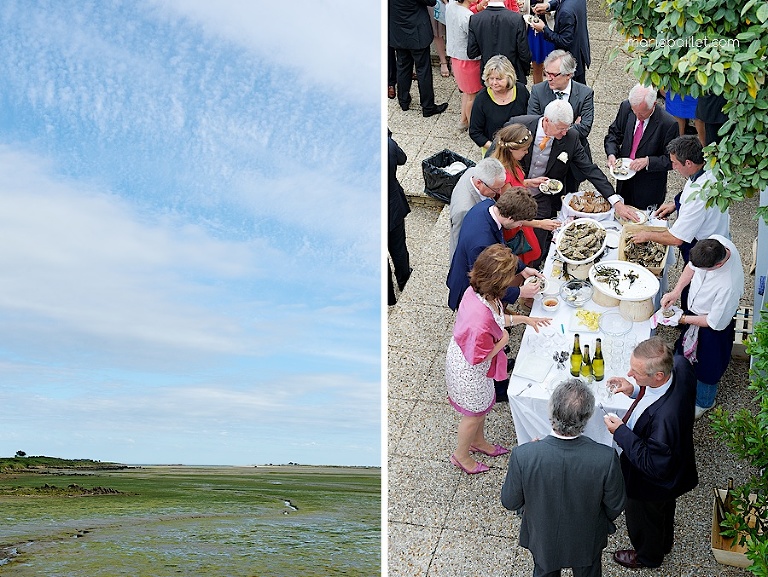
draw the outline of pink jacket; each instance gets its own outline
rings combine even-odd
[[[503,330],[497,323],[491,311],[477,296],[471,286],[466,289],[459,306],[453,332],[454,337],[468,363],[475,365],[485,361],[497,342],[502,338]],[[503,380],[507,378],[507,368],[506,355],[502,348],[492,360],[487,376],[497,380]]]

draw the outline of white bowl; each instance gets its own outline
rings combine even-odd
[[[558,297],[554,296],[545,296],[542,300],[542,306],[546,312],[554,312],[559,309],[560,301]],[[547,302],[555,301],[553,305],[548,305]]]
[[[559,258],[565,261],[566,263],[576,265],[586,264],[595,260],[605,249],[607,236],[604,238],[600,247],[595,253],[586,259],[576,260],[563,256],[560,250],[560,244],[564,238],[564,234],[568,229],[577,225],[587,223],[605,231],[605,227],[598,221],[591,218],[577,218],[563,227],[558,235],[556,249]]]
[[[545,292],[549,284],[546,278],[542,278],[535,276],[531,276],[526,278],[523,284],[525,285],[529,285],[535,282],[538,283],[539,288],[538,292],[541,293]]]

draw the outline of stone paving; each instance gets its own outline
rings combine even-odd
[[[459,417],[447,402],[444,379],[444,357],[455,317],[447,306],[448,232],[448,208],[424,195],[421,161],[446,147],[476,161],[480,159],[479,150],[465,133],[458,130],[460,95],[452,78],[440,78],[439,68],[434,68],[436,103],[449,102],[449,109],[441,115],[426,119],[421,116],[416,82],[412,90],[413,103],[409,112],[400,111],[396,100],[388,101],[388,123],[394,137],[410,158],[397,172],[414,209],[405,222],[414,273],[397,305],[388,309],[388,444],[387,473],[388,575],[413,577],[530,576],[534,567],[529,552],[518,545],[519,518],[501,506],[499,496],[507,465],[506,457],[482,459],[492,467],[489,473],[468,477],[447,461],[454,447]],[[610,539],[602,558],[605,576],[644,575],[700,577],[748,575],[745,570],[716,564],[709,546],[713,485],[723,486],[730,475],[739,483],[749,475],[744,465],[734,461],[721,442],[715,440],[706,417],[695,424],[695,437],[700,486],[679,499],[674,550],[659,569],[633,571],[620,567],[611,560],[613,550],[630,547],[622,514],[617,521],[618,531]],[[589,139],[595,160],[606,171],[602,140],[619,106],[635,80],[623,70],[628,58],[622,54],[609,63],[609,54],[620,42],[595,0],[590,0],[590,28],[593,62],[586,81],[595,90],[596,119]],[[721,384],[717,402],[730,410],[751,405],[751,396],[746,389],[748,360],[734,358]],[[733,239],[748,267],[757,226],[753,217],[758,202],[752,199],[731,210]],[[507,403],[499,403],[486,420],[488,439],[513,447],[517,439]],[[744,305],[751,308],[754,276],[747,275]],[[669,198],[682,188],[682,180],[672,172],[669,181]],[[680,271],[679,264],[669,272],[673,283]],[[521,338],[521,329],[512,335],[511,343]],[[672,340],[675,333],[660,333]]]

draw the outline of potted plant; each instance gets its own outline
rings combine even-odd
[[[768,334],[768,310],[762,310],[760,321],[754,325],[753,333],[747,339],[747,352],[752,359],[748,389],[754,392],[754,406],[749,409],[744,408],[732,414],[718,406],[710,418],[717,437],[724,441],[732,453],[739,459],[747,462],[755,472],[746,483],[729,491],[732,505],[720,523],[720,533],[722,537],[733,539],[734,545],[746,547],[745,555],[751,563],[747,568],[751,573],[760,577],[768,577]]]

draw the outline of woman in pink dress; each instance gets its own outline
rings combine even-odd
[[[478,462],[470,455],[470,451],[494,457],[509,453],[508,449],[500,445],[488,443],[484,435],[485,418],[495,404],[494,380],[507,379],[507,359],[504,349],[510,337],[504,327],[522,323],[532,326],[538,333],[538,328],[549,324],[551,319],[506,314],[500,299],[514,280],[517,273],[517,257],[504,245],[496,244],[483,249],[470,272],[470,283],[459,305],[452,337],[446,355],[446,379],[449,402],[462,416],[459,424],[457,448],[450,458],[451,463],[468,474],[475,474],[489,471],[489,466]]]

